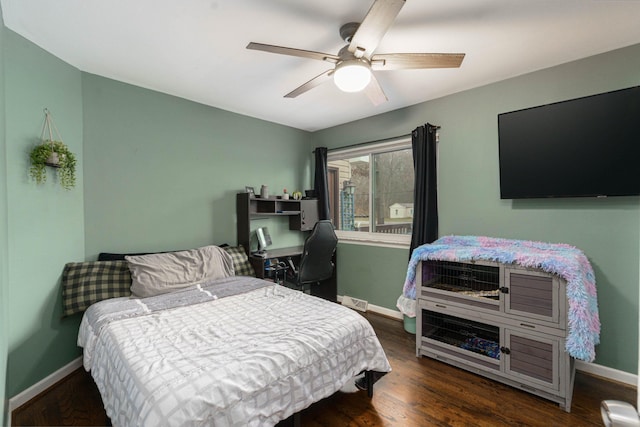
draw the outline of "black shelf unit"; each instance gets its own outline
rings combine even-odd
[[[295,200],[289,199],[289,200],[273,198],[266,199],[254,197],[249,193],[238,193],[236,197],[237,231],[237,243],[243,245],[248,256],[250,252],[251,232],[251,218],[287,216],[290,230],[299,231],[311,231],[318,220],[318,202],[314,199]]]

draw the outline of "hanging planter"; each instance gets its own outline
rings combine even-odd
[[[41,137],[42,143],[33,148],[30,154],[31,165],[30,170],[30,176],[39,184],[46,182],[47,176],[46,166],[52,167],[56,169],[59,182],[62,187],[68,190],[72,189],[75,185],[76,160],[74,155],[63,142],[53,122],[49,111],[45,108],[45,120]],[[52,130],[55,130],[58,140],[54,140]],[[45,135],[48,135],[48,139],[45,139]]]

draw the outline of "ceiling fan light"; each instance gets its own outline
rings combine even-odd
[[[337,65],[334,74],[334,82],[339,89],[345,92],[358,92],[364,89],[369,83],[371,79],[371,72],[367,62],[360,60],[351,60],[347,61],[343,61]]]

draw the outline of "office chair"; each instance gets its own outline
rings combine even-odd
[[[287,284],[292,284],[295,288],[304,290],[307,285],[312,285],[331,278],[334,268],[334,264],[332,259],[338,243],[338,239],[334,231],[334,227],[330,220],[320,220],[315,225],[311,233],[306,239],[298,268],[296,269],[289,257],[288,261],[290,270],[294,278],[287,278]]]

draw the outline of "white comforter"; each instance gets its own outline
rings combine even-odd
[[[106,411],[114,426],[270,426],[332,394],[364,369],[387,373],[391,369],[372,327],[361,315],[343,306],[253,278],[233,278],[164,296],[138,300],[121,298],[96,303],[84,314],[77,343],[84,348],[84,367],[90,370],[102,396]],[[247,291],[228,297],[230,284]]]

